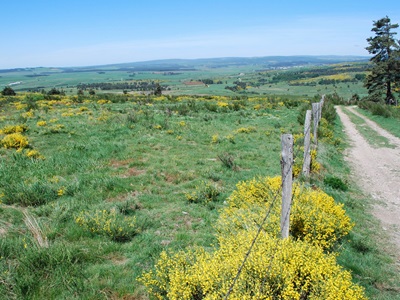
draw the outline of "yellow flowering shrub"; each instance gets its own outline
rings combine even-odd
[[[346,214],[343,205],[335,203],[334,199],[322,191],[304,187],[296,182],[293,187],[293,198],[290,217],[290,234],[296,240],[303,240],[317,246],[321,247],[325,250],[330,250],[334,247],[338,240],[348,234],[354,225]],[[243,229],[257,229],[261,223],[267,211],[271,208],[271,213],[264,227],[266,231],[274,235],[278,236],[280,231],[281,197],[281,177],[268,178],[268,177],[238,183],[236,189],[230,196],[227,201],[227,206],[221,212],[218,223],[217,228],[223,234],[232,234]]]
[[[229,106],[229,104],[227,102],[219,101],[218,100],[217,105],[218,107],[223,108],[228,108]]]
[[[21,114],[22,117],[25,118],[33,118],[35,114],[34,111],[35,110],[30,109],[32,110],[30,110],[27,112]]]
[[[46,126],[47,124],[47,122],[43,120],[42,121],[38,121],[37,124],[37,126]]]
[[[44,155],[43,157],[39,152],[39,151],[32,149],[27,151],[26,152],[26,156],[30,158],[37,159],[44,159]]]
[[[216,134],[212,136],[211,142],[212,144],[216,144],[220,142],[220,138],[218,134]]]
[[[234,145],[235,141],[235,136],[231,134],[228,135],[224,138],[231,143],[233,143]]]
[[[260,110],[262,108],[261,104],[257,104],[255,105],[254,105],[253,109],[256,110]]]
[[[313,149],[310,154],[311,154],[311,164],[310,171],[316,173],[318,173],[320,171],[321,167],[320,163],[318,163],[316,157],[317,159],[317,150]]]
[[[102,105],[100,104],[106,104],[113,103],[109,100],[101,99],[97,101],[97,105],[98,104]]]
[[[318,299],[354,299],[361,300],[366,299],[362,288],[352,283],[350,273],[338,265],[334,254],[325,254],[321,248],[312,246],[308,243],[291,239],[284,240],[273,237],[265,232],[261,232],[228,298],[232,300],[253,299],[281,299],[285,300]],[[144,274],[139,280],[145,285],[150,293],[158,299],[182,300],[203,299],[224,299],[255,236],[255,231],[242,230],[234,236],[219,236],[219,247],[210,252],[200,249],[179,252],[174,254],[169,254],[162,252],[154,270]]]
[[[318,129],[318,137],[324,140],[324,141],[331,142],[334,140],[334,133],[332,129],[331,130],[330,125],[328,122],[325,118],[321,118]]]
[[[27,104],[19,102],[15,102],[14,105],[17,110],[21,110],[26,108],[27,106]]]
[[[10,125],[3,127],[0,131],[1,134],[7,134],[18,133],[22,133],[28,130],[28,126],[24,124],[20,124],[18,125]]]
[[[4,137],[1,142],[3,146],[7,149],[9,148],[22,149],[27,147],[29,143],[27,138],[23,135],[20,133],[11,133],[13,134],[9,134]]]
[[[124,216],[116,211],[116,209],[112,209],[108,210],[82,211],[75,219],[76,224],[88,231],[92,233],[101,235],[106,236],[115,241],[123,242],[131,240],[137,232],[136,220],[135,217],[130,217]]]
[[[252,126],[248,126],[250,127],[242,127],[236,130],[236,133],[247,133],[245,134],[249,133],[257,131],[256,130],[256,128]]]

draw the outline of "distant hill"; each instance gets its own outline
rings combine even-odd
[[[257,66],[257,68],[283,68],[287,67],[321,65],[348,62],[367,61],[370,57],[362,56],[266,56],[264,57],[233,57],[211,58],[189,59],[174,59],[156,60],[137,62],[102,65],[94,66],[74,67],[42,68],[44,69],[52,69],[51,73],[56,69],[59,71],[68,73],[73,72],[126,71],[158,71],[162,72],[171,71],[184,71],[215,68],[222,68],[236,66]],[[15,69],[8,69],[0,70],[0,73],[17,72],[27,71],[27,68],[17,68]],[[41,68],[29,68],[30,70],[41,69]]]
[[[127,63],[87,67],[67,68],[62,68],[66,71],[82,71],[91,69],[92,71],[102,69],[108,70],[112,69],[138,71],[175,71],[194,70],[208,68],[222,68],[236,66],[246,66],[250,65],[267,68],[276,68],[311,65],[319,65],[360,61],[368,61],[370,57],[360,56],[267,56],[263,57],[233,57],[211,58],[189,59],[169,59]]]

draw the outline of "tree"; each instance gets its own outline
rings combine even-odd
[[[393,88],[396,82],[400,80],[400,48],[399,41],[394,38],[397,33],[392,31],[400,26],[397,24],[391,24],[391,19],[387,16],[377,21],[374,21],[372,30],[376,35],[367,39],[369,46],[365,48],[369,53],[374,55],[370,60],[372,63],[372,68],[370,69],[370,73],[366,78],[365,86],[368,90],[369,95],[375,97],[378,101],[384,94],[386,104],[395,104],[396,102],[393,93]]]
[[[16,95],[15,91],[10,87],[8,86],[4,88],[1,93],[4,96],[14,96]]]
[[[162,94],[162,88],[159,83],[156,83],[155,86],[154,91],[154,95],[159,96],[163,95]]]

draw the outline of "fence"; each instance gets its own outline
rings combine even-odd
[[[282,203],[280,229],[281,237],[284,239],[289,237],[289,231],[290,211],[292,200],[293,172],[293,156],[294,140],[292,134],[283,134],[281,137],[281,145],[282,149],[281,156],[282,184],[281,188],[282,192]],[[323,95],[319,103],[312,103],[312,110],[307,110],[304,125],[304,152],[302,173],[306,177],[310,176],[311,162],[311,129],[313,129],[313,135],[314,139],[313,147],[317,148],[318,143],[317,136],[318,127],[322,114],[322,109],[326,95]],[[267,220],[271,211],[276,198],[270,206],[261,224],[259,224],[259,228],[239,268],[237,273],[226,294],[223,300],[227,300],[234,287],[251,252],[261,231],[264,224]],[[273,256],[271,259],[271,264],[272,262]]]
[[[281,234],[282,238],[287,238],[289,235],[289,219],[292,196],[293,170],[293,148],[294,146],[292,134],[285,134],[281,136],[282,156],[281,164],[282,174],[282,199],[281,222]],[[316,148],[318,144],[317,135],[319,122],[320,122],[322,114],[322,109],[324,101],[325,95],[323,95],[319,103],[312,103],[312,110],[307,110],[304,125],[304,151],[302,173],[306,178],[310,175],[311,159],[311,116],[313,120],[313,127],[314,147]]]

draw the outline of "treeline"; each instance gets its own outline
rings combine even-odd
[[[259,75],[263,75],[269,77],[268,79],[264,78],[259,79],[259,83],[261,84],[285,82],[296,81],[306,79],[312,79],[324,76],[339,75],[345,73],[355,72],[359,72],[351,81],[350,79],[340,80],[340,82],[352,82],[361,81],[365,79],[365,73],[360,73],[366,71],[368,66],[363,64],[364,65],[350,66],[331,67],[325,68],[321,68],[302,70],[290,71],[282,72],[271,75],[271,72],[265,73],[259,73]],[[322,84],[329,84],[336,83],[329,79],[322,79],[315,83]]]
[[[227,86],[224,88],[235,92],[245,90],[247,88],[248,84],[248,83],[241,81],[235,81],[234,84],[236,85],[232,86]]]
[[[160,85],[154,81],[130,81],[128,82],[118,82],[108,83],[110,82],[104,83],[105,82],[99,83],[82,83],[77,85],[78,90],[92,90],[96,89],[105,90],[120,90],[141,91],[145,91],[154,90]],[[161,86],[161,90],[166,90],[169,88],[166,86]]]
[[[212,79],[202,79],[198,81],[202,82],[207,85],[214,84],[223,84],[223,82],[221,80],[215,81]]]

